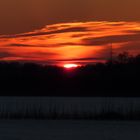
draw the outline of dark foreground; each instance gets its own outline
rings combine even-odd
[[[15,121],[0,121],[0,139],[3,140],[79,140],[129,140],[135,139],[133,140],[139,140],[140,138],[140,122],[128,121],[117,121],[112,122],[108,121],[19,121],[13,120]]]
[[[0,95],[3,96],[36,96],[63,96],[68,97],[73,96],[77,96],[81,97],[82,96],[86,97],[88,96],[99,97],[104,97],[108,96],[115,97],[140,97],[140,90],[139,86],[140,80],[140,55],[134,57],[130,56],[126,53],[120,55],[113,60],[108,61],[105,63],[99,63],[92,65],[82,66],[75,69],[70,69],[68,70],[61,67],[51,66],[40,65],[31,63],[11,62],[0,62]]]
[[[111,97],[113,98],[107,97],[85,97],[87,98],[79,97],[27,97],[0,97],[0,120],[140,120],[140,98],[121,98]]]

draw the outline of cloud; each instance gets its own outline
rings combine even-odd
[[[0,59],[5,58],[12,56],[13,56],[13,54],[6,52],[0,52]]]
[[[82,63],[86,61],[91,61],[95,60],[95,61],[104,59],[105,60],[109,58],[110,56],[109,44],[113,43],[113,50],[118,52],[125,51],[125,50],[133,53],[134,54],[140,53],[140,22],[118,22],[96,21],[89,22],[83,22],[61,23],[47,26],[41,29],[30,32],[12,35],[0,35],[0,53],[2,53],[0,59],[16,59],[22,61],[26,60],[33,61],[37,61],[51,63],[62,63],[58,60],[67,61],[77,61]]]
[[[135,41],[137,42],[130,42],[122,43],[121,42],[120,47],[116,48],[115,51],[116,54],[122,52],[126,51],[133,55],[134,54],[140,54],[140,41]]]
[[[95,38],[97,37],[93,38],[89,38],[83,39],[81,45],[95,46],[98,45],[106,45],[110,43],[119,43],[131,41],[136,41],[140,39],[140,33],[138,34],[132,34],[126,35],[128,34],[124,35],[117,35],[107,36],[99,37]]]
[[[13,38],[24,37],[28,37],[41,36],[46,35],[57,34],[71,32],[82,32],[87,31],[86,27],[72,27],[70,28],[62,29],[51,31],[46,31],[48,32],[44,31],[45,32],[38,31],[30,33],[25,34],[27,33],[23,34],[12,35],[0,36],[3,38]]]
[[[90,58],[86,57],[85,58],[73,59],[59,59],[54,61],[83,61],[96,60],[105,60],[107,58],[102,57],[104,58],[100,57],[101,58],[95,57],[88,57]]]
[[[14,44],[9,44],[6,46],[19,47],[35,47],[33,45],[27,44],[20,44],[16,43],[18,44],[14,43],[16,44],[12,43]]]

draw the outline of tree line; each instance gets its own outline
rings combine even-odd
[[[119,96],[127,97],[129,96],[133,97],[134,96],[140,96],[140,90],[139,86],[140,80],[140,55],[134,56],[129,55],[127,52],[125,52],[118,55],[112,59],[107,61],[106,63],[98,63],[90,65],[82,66],[69,71],[61,67],[55,66],[41,65],[33,63],[10,62],[2,61],[0,63],[0,95],[3,96],[105,96],[103,97],[110,96],[114,97]]]

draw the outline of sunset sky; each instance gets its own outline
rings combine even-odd
[[[62,65],[60,64],[70,63],[87,64],[93,62],[102,61],[106,60],[110,58],[110,47],[112,43],[114,55],[121,52],[127,51],[133,54],[140,54],[140,16],[139,12],[140,2],[139,0],[75,0],[0,0],[0,60],[13,61],[23,61],[36,62],[50,64],[55,64]]]

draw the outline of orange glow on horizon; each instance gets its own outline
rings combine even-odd
[[[99,62],[104,62],[111,58],[110,49],[112,43],[112,48],[115,55],[116,55],[127,50],[130,54],[135,55],[140,54],[140,39],[139,41],[140,35],[140,22],[128,22],[122,21],[118,22],[100,21],[90,21],[88,22],[80,22],[60,23],[46,26],[40,29],[29,32],[12,35],[0,35],[0,61],[17,61],[34,62],[39,63],[56,65],[61,66],[67,68],[73,68],[78,66]]]
[[[66,64],[65,63],[64,68],[69,69],[73,68],[77,68],[79,66],[76,64]]]

